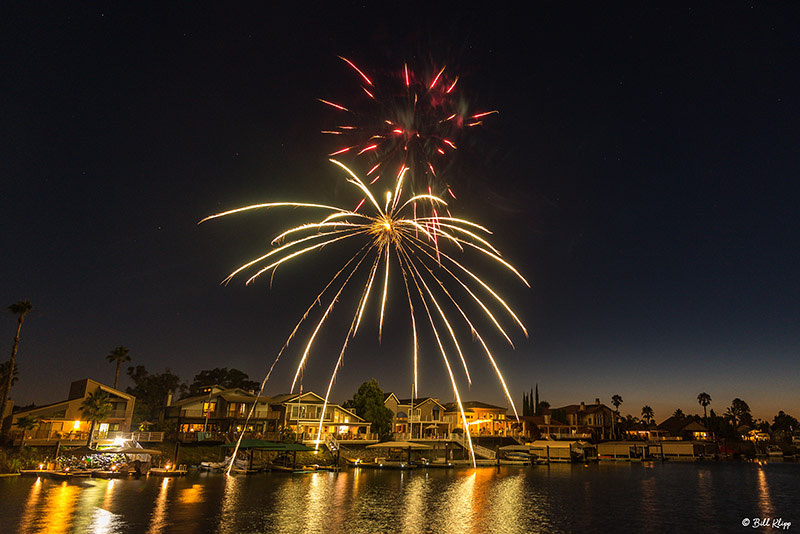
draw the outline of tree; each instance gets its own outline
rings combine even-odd
[[[372,378],[371,380],[362,384],[356,393],[353,398],[353,405],[358,416],[372,423],[371,428],[371,432],[378,434],[380,440],[386,440],[390,438],[392,433],[392,427],[393,413],[384,404],[384,393],[376,379]]]
[[[682,409],[679,408],[675,410],[672,417],[681,418],[685,417],[685,415],[682,410]]]
[[[654,412],[652,408],[648,405],[644,405],[642,409],[642,420],[643,420],[649,424],[654,418]]]
[[[712,400],[710,395],[704,392],[703,392],[698,395],[697,399],[699,404],[704,408],[704,413],[705,425],[708,429],[708,424],[707,406],[709,406]]]
[[[118,390],[118,385],[119,373],[121,364],[131,361],[131,358],[129,354],[129,349],[123,346],[118,346],[111,351],[106,357],[106,360],[110,363],[116,362],[116,366],[114,388]]]
[[[791,441],[794,431],[799,428],[797,419],[790,415],[780,410],[773,420],[773,423],[770,428],[778,441]]]
[[[185,395],[189,397],[200,395],[203,388],[214,385],[218,385],[225,389],[238,388],[257,391],[260,389],[260,383],[250,380],[248,374],[234,368],[230,369],[226,368],[216,368],[209,370],[203,370],[195,376],[192,383],[188,386],[188,390]]]
[[[615,406],[615,413],[612,419],[612,432],[616,438],[615,424],[617,419],[619,415],[619,406],[623,403],[623,399],[618,393],[612,396],[611,404]]]
[[[40,423],[40,419],[38,417],[26,415],[26,416],[19,417],[15,425],[18,429],[22,430],[22,436],[20,444],[20,451],[23,448],[25,440],[25,435],[26,431],[34,430],[38,427]]]
[[[87,446],[90,446],[95,427],[97,423],[105,419],[110,413],[113,407],[109,393],[101,389],[97,390],[87,395],[82,402],[80,409],[82,416],[91,423],[87,442]]]
[[[5,413],[7,401],[10,391],[14,374],[16,361],[16,357],[18,350],[20,333],[25,317],[33,308],[30,301],[19,301],[7,307],[12,314],[18,315],[18,323],[12,349],[9,366],[4,383],[0,392],[0,429],[2,428],[3,418]]]
[[[732,405],[726,411],[725,417],[732,425],[736,429],[742,425],[752,426],[753,421],[749,406],[746,402],[736,397],[732,402]]]
[[[158,418],[162,409],[166,404],[169,393],[173,394],[182,387],[179,377],[171,373],[168,367],[162,374],[150,374],[143,365],[127,368],[127,374],[134,383],[134,387],[126,387],[126,392],[136,397],[134,416],[137,423],[146,419],[153,421]]]

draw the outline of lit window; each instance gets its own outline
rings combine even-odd
[[[75,420],[73,424],[73,429],[75,430],[79,430],[80,426],[80,421]]]

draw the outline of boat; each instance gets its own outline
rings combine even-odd
[[[123,472],[116,470],[93,470],[92,473],[92,477],[99,478],[108,479],[119,478],[123,476]]]
[[[450,461],[446,461],[442,458],[441,461],[434,460],[425,465],[426,468],[450,468],[454,467],[454,463]]]
[[[50,478],[57,479],[85,478],[88,478],[92,476],[92,471],[88,470],[78,469],[73,470],[69,469],[64,469],[66,470],[50,471],[49,474]]]
[[[318,471],[320,466],[316,465],[311,465],[309,466],[302,466],[301,468],[293,470],[292,472],[296,474],[300,474],[313,473]]]
[[[184,468],[173,469],[161,468],[152,468],[149,470],[149,474],[156,476],[171,477],[184,476],[187,474],[187,470]]]
[[[225,458],[225,460],[218,462],[201,462],[197,469],[204,471],[221,471],[226,470],[230,462],[230,456]]]
[[[767,456],[770,458],[783,458],[784,454],[782,450],[779,446],[775,445],[767,445]]]
[[[359,467],[385,469],[399,469],[403,470],[408,469],[412,469],[416,466],[414,464],[403,460],[384,458],[376,458],[372,464],[368,462],[359,464]]]

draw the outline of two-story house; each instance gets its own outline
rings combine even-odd
[[[451,429],[451,421],[445,419],[446,408],[436,398],[426,397],[415,399],[400,399],[393,393],[386,393],[384,397],[384,404],[393,414],[393,430],[396,438],[442,438],[447,436]]]
[[[545,410],[544,413],[561,420],[572,428],[573,435],[596,440],[611,439],[613,420],[615,413],[613,409],[603,404],[596,398],[594,404],[587,405],[583,402]]]
[[[377,436],[370,434],[371,423],[366,421],[351,411],[344,408],[338,404],[328,403],[323,414],[324,398],[312,392],[291,394],[282,394],[273,397],[272,402],[275,409],[280,411],[280,427],[294,431],[299,441],[312,441],[316,439],[320,424],[322,419],[322,434],[331,436],[339,441],[360,440],[372,440],[377,441]]]
[[[259,435],[265,439],[278,439],[280,412],[270,408],[271,398],[264,396],[257,396],[254,392],[238,388],[223,388],[216,385],[202,387],[200,395],[182,399],[170,404],[164,408],[164,420],[175,424],[179,434],[179,438],[184,441],[224,440],[224,434],[246,432]],[[247,420],[252,409],[252,416]]]
[[[15,443],[19,443],[23,436],[16,425],[20,418],[27,417],[38,419],[38,426],[34,429],[25,431],[25,444],[32,446],[52,446],[58,443],[67,444],[87,441],[91,423],[82,415],[81,406],[85,398],[101,389],[107,393],[112,406],[108,415],[96,425],[94,439],[103,439],[111,433],[130,431],[135,400],[133,396],[111,387],[90,379],[83,379],[71,383],[68,397],[66,400],[46,405],[18,411],[12,415],[11,427],[15,435]]]

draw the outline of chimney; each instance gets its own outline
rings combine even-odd
[[[585,411],[586,407],[584,402],[581,402],[580,404],[579,411]]]
[[[600,399],[598,398],[595,399],[595,404],[599,406],[601,403],[600,404]]]
[[[549,425],[551,422],[551,415],[549,414],[545,414],[544,417],[544,424]]]
[[[166,404],[166,406],[171,406],[173,397],[173,395],[172,391],[169,391],[167,395]]]

